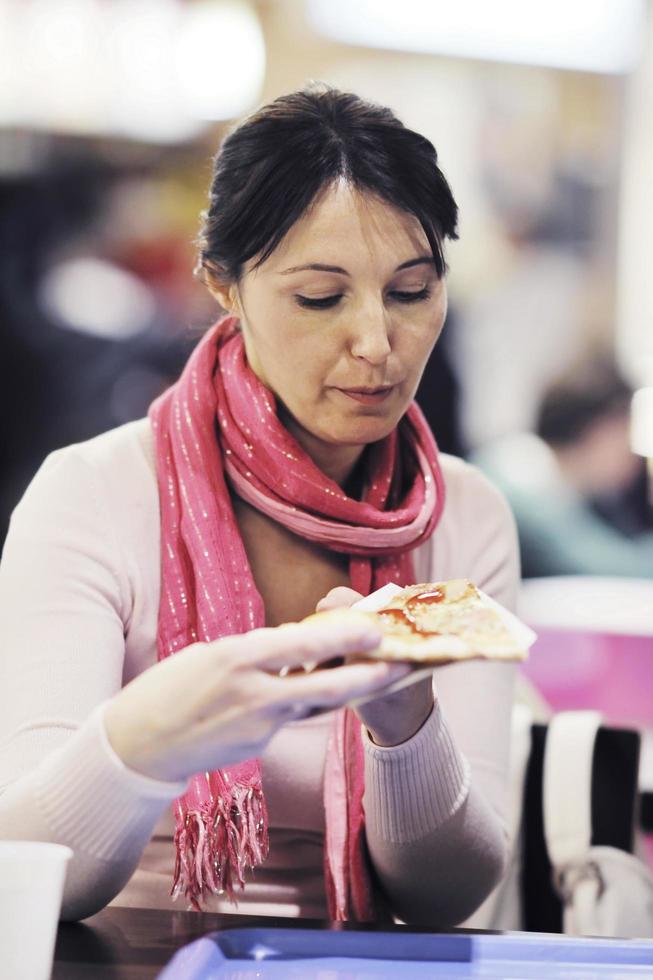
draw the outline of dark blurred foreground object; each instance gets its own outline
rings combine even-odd
[[[650,509],[646,500],[645,461],[631,452],[629,444],[629,416],[631,391],[606,360],[588,362],[581,370],[552,387],[543,399],[539,413],[536,433],[518,433],[489,444],[474,454],[474,460],[505,493],[515,515],[519,532],[523,577],[576,574],[619,575],[653,579],[653,534]]]
[[[466,456],[466,446],[463,439],[460,422],[460,386],[452,365],[450,353],[450,338],[456,328],[456,316],[450,306],[444,329],[433,350],[424,370],[416,395],[416,399],[426,418],[438,444],[440,451],[458,456]]]
[[[86,439],[144,414],[150,401],[177,376],[198,334],[175,334],[165,320],[165,311],[153,301],[150,318],[133,331],[133,323],[126,323],[124,336],[98,335],[82,328],[71,329],[44,300],[43,283],[55,268],[91,257],[103,247],[96,226],[110,190],[120,177],[95,159],[54,161],[42,172],[0,180],[0,502],[0,548],[4,542],[10,514],[45,456],[56,448]],[[118,298],[98,289],[89,299],[105,316]],[[100,255],[96,265],[112,269],[110,257]],[[88,295],[78,296],[80,310],[89,300]],[[127,279],[129,271],[115,269]]]

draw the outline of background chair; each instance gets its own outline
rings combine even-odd
[[[638,782],[640,791],[639,812],[640,827],[645,833],[642,844],[653,868],[653,580],[583,576],[562,576],[526,580],[521,585],[518,609],[520,617],[538,632],[538,639],[522,669],[524,677],[551,706],[554,711],[588,709],[600,711],[607,725],[619,728],[635,728],[642,733]]]
[[[594,748],[591,787],[591,846],[612,847],[630,853],[634,853],[638,812],[638,776],[640,737],[637,731],[602,726],[598,732]],[[526,771],[523,802],[521,892],[522,928],[528,931],[545,932],[563,932],[563,904],[554,884],[544,833],[543,812],[543,773],[544,755],[548,726],[537,724],[531,728],[531,749]]]

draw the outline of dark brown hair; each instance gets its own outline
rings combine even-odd
[[[536,425],[536,433],[545,441],[554,446],[563,447],[577,442],[599,421],[617,416],[621,417],[628,413],[633,391],[619,373],[611,358],[600,356],[589,359],[581,366],[571,370],[548,389],[541,402]]]
[[[321,191],[341,177],[360,190],[371,193],[417,218],[425,231],[440,277],[447,270],[442,248],[445,238],[457,239],[457,207],[448,184],[437,163],[437,151],[425,137],[405,127],[389,109],[366,101],[355,95],[319,85],[281,97],[258,110],[228,135],[215,158],[208,210],[203,213],[200,235],[198,273],[225,283],[239,281],[244,264],[258,255],[257,266],[265,261]]]

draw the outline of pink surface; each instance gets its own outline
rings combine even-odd
[[[556,711],[589,708],[600,710],[610,724],[653,729],[653,638],[644,636],[628,636],[565,630],[550,630],[539,628],[537,641],[532,648],[530,656],[521,669]]]
[[[565,630],[550,630],[538,628],[538,638],[522,670],[555,710],[598,709],[610,725],[653,730],[653,636],[628,636]],[[653,834],[643,835],[643,846],[649,866],[653,869]]]

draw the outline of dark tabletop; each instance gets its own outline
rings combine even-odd
[[[594,939],[527,933],[495,933],[478,930],[455,929],[439,936],[426,929],[380,923],[374,927],[303,919],[262,917],[145,909],[108,908],[81,923],[59,925],[52,980],[149,980],[156,977],[178,949],[210,932],[257,927],[294,929],[303,928],[340,931],[366,931],[429,933],[433,940],[455,941],[456,945],[474,943],[479,947],[473,957],[465,946],[464,956],[453,957],[464,966],[480,955],[498,966],[505,965],[505,948],[508,943],[515,956],[509,959],[527,972],[510,972],[510,976],[571,978],[594,976],[593,966],[620,963],[618,976],[653,976],[649,968],[653,963],[653,941]],[[486,976],[505,976],[501,969],[498,973],[490,970]],[[496,943],[502,944],[503,951],[497,960]],[[472,976],[464,971],[455,975]]]
[[[211,931],[222,929],[257,926],[338,928],[343,926],[325,922],[287,918],[259,917],[146,909],[108,908],[80,923],[61,923],[58,931],[52,980],[148,980],[154,978],[179,948]],[[382,929],[394,928],[386,923]]]

